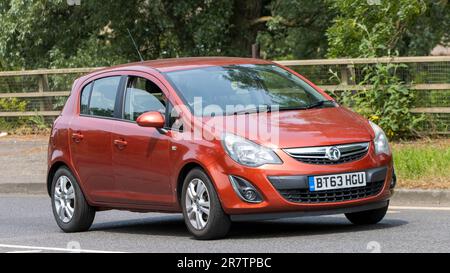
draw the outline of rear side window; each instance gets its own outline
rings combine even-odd
[[[88,115],[89,113],[89,101],[92,88],[92,83],[90,83],[83,88],[81,96],[80,113],[83,114]]]
[[[118,88],[120,81],[120,77],[110,77],[106,78],[99,79],[90,84],[83,89],[81,97],[81,104],[80,111],[83,114],[104,117],[114,117],[114,109]],[[88,87],[92,84],[91,88]]]

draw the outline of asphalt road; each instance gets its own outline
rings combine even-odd
[[[51,211],[50,202],[48,196],[34,196],[26,195],[20,196],[0,195],[0,252],[56,252],[85,251],[154,252],[450,252],[450,208],[431,208],[393,207],[382,222],[377,225],[369,227],[358,227],[351,225],[342,215],[298,218],[260,222],[234,223],[228,238],[215,241],[197,241],[192,238],[185,228],[181,215],[149,213],[144,214],[118,211],[99,212],[90,231],[82,233],[66,234],[59,230],[54,221]]]

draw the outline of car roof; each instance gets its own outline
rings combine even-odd
[[[152,60],[125,64],[115,66],[102,69],[99,71],[110,71],[114,70],[127,68],[146,67],[150,68],[155,69],[161,72],[167,72],[171,71],[191,69],[203,67],[214,66],[220,66],[238,64],[270,64],[271,62],[266,60],[250,58],[228,57],[189,57],[185,58],[173,58]]]

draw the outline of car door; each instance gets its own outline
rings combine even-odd
[[[158,111],[165,113],[166,98],[162,90],[163,86],[155,83],[156,79],[150,80],[141,76],[129,76],[122,97],[122,122],[118,122],[113,128],[112,138],[113,146],[112,154],[114,174],[117,188],[121,193],[120,202],[136,204],[170,205],[173,201],[172,190],[170,184],[170,170],[169,153],[170,137],[161,129],[137,126],[136,119],[140,114],[150,111]]]
[[[116,100],[121,79],[120,75],[95,80],[84,87],[81,94],[80,105],[80,113],[72,119],[70,127],[70,146],[73,163],[80,178],[86,192],[94,201],[101,202],[109,202],[114,201],[115,189],[112,161],[111,129],[116,121],[114,120]]]

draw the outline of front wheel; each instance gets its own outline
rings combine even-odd
[[[88,230],[92,224],[95,216],[95,209],[88,204],[82,192],[76,179],[70,171],[66,167],[62,167],[57,170],[53,178],[51,195],[52,199],[52,206],[54,217],[59,227],[65,232],[79,232]]]
[[[218,197],[214,187],[209,178],[203,170],[196,168],[189,172],[185,179],[183,186],[181,202],[185,222],[188,229],[195,238],[205,240],[216,239],[224,237],[228,232],[231,224],[229,216],[225,214],[222,208]]]
[[[389,202],[385,207],[380,208],[371,210],[364,211],[352,213],[346,213],[345,215],[348,220],[354,224],[359,225],[368,225],[375,224],[381,221],[385,216],[387,212],[389,206]]]

